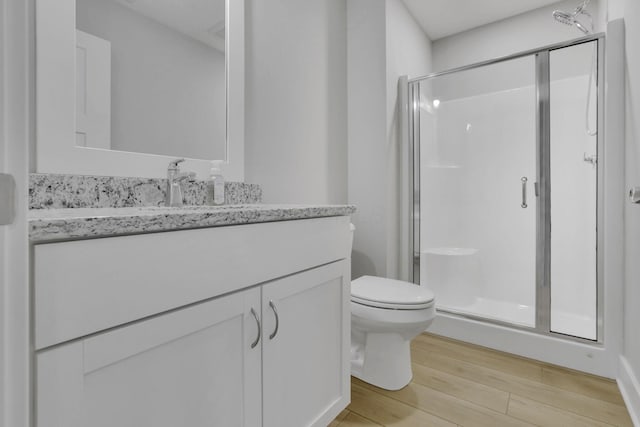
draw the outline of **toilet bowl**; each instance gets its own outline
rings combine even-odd
[[[402,281],[370,276],[363,276],[351,282],[351,374],[368,383],[387,390],[398,390],[406,386],[412,379],[410,341],[427,328],[435,317],[435,298],[433,292],[425,287]]]
[[[375,386],[389,390],[398,390],[406,386],[412,379],[410,348],[410,341],[425,330],[430,324],[435,316],[435,304],[433,292],[425,288],[405,282],[377,277],[363,276],[351,282],[351,375]]]

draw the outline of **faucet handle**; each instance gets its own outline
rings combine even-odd
[[[180,158],[174,160],[169,163],[168,170],[178,170],[179,168],[179,163],[181,163],[185,161],[185,159],[184,158]]]

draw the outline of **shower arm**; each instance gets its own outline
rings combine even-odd
[[[588,14],[585,10],[590,2],[592,0],[584,0],[582,4],[575,9],[575,13],[576,15],[582,13],[584,14]]]

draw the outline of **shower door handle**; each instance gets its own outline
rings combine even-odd
[[[528,207],[527,202],[527,181],[528,181],[527,177],[523,177],[521,178],[522,186],[522,201],[521,206],[522,208],[526,208]]]

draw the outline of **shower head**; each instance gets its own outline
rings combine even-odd
[[[592,32],[581,22],[577,19],[575,14],[571,14],[560,10],[553,11],[553,17],[559,22],[569,26],[574,26],[584,34],[587,35]],[[580,13],[588,17],[589,19],[591,21],[591,15],[584,11]],[[592,25],[590,21],[590,26]]]
[[[574,25],[575,19],[574,15],[571,14],[563,11],[558,10],[554,10],[556,11],[553,11],[553,16],[557,21],[566,25],[570,26]]]
[[[590,0],[586,0],[571,13],[559,10],[553,11],[553,16],[555,20],[566,25],[570,26],[574,26],[584,34],[586,35],[592,33],[593,22],[592,17],[586,10],[587,5],[589,4]],[[581,15],[586,16],[589,21],[589,26],[592,29],[586,28],[588,27],[577,18]]]

